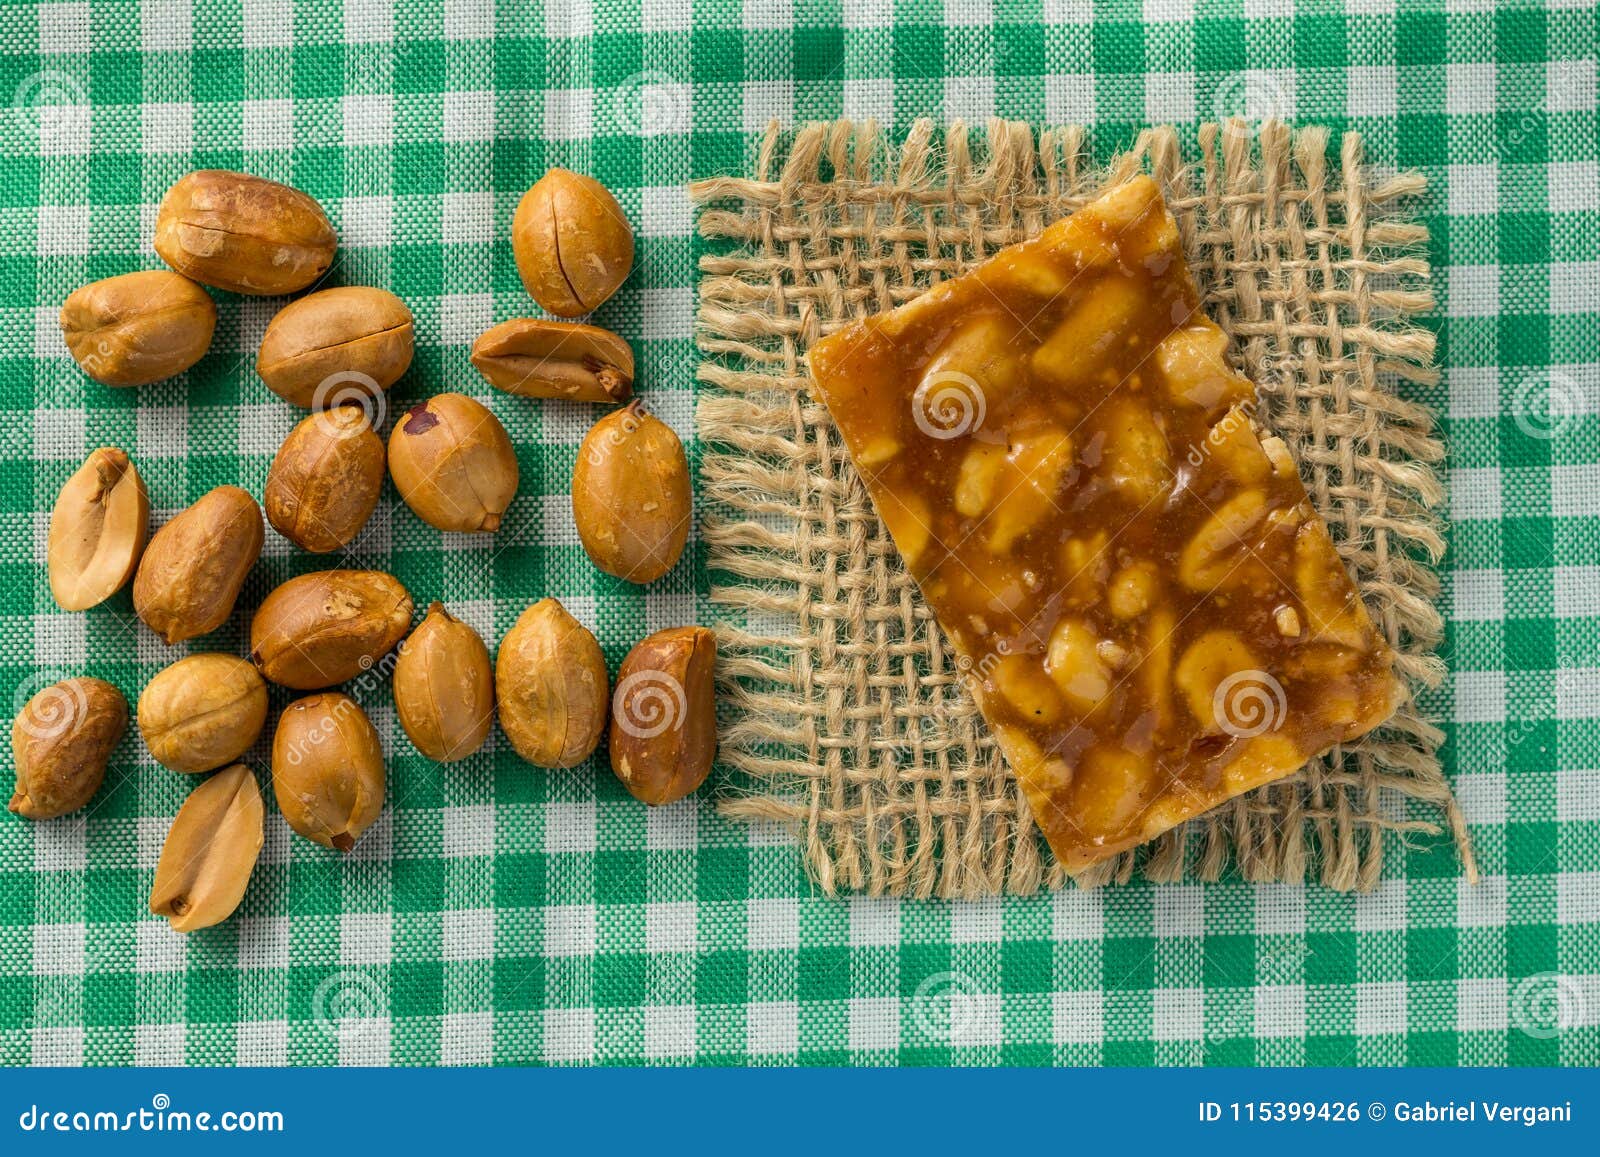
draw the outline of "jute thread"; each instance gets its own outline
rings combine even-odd
[[[1066,883],[961,680],[962,671],[878,519],[823,405],[812,395],[803,354],[812,342],[862,316],[895,307],[1079,207],[1099,189],[1145,169],[1163,184],[1209,312],[1229,334],[1241,369],[1262,386],[1261,422],[1284,438],[1370,609],[1399,655],[1399,669],[1413,688],[1438,686],[1443,621],[1438,611],[1442,448],[1429,411],[1398,396],[1402,383],[1435,383],[1434,336],[1409,318],[1431,307],[1425,227],[1405,216],[1404,203],[1425,191],[1420,174],[1376,177],[1364,166],[1360,136],[1347,132],[1330,168],[1326,129],[1203,125],[1197,163],[1185,164],[1174,129],[1151,129],[1103,172],[1089,164],[1085,131],[990,120],[983,133],[919,122],[895,145],[872,123],[838,122],[765,133],[751,174],[693,184],[700,231],[717,250],[702,258],[698,320],[702,500],[714,599],[740,624],[719,627],[724,704],[720,757],[751,785],[721,801],[729,817],[788,825],[799,833],[805,862],[821,891],[972,898]],[[1469,878],[1477,878],[1464,823],[1436,755],[1443,735],[1411,702],[1388,727],[1078,878],[1080,883],[1217,878],[1231,861],[1248,881],[1319,881],[1337,891],[1372,889],[1381,876],[1385,839],[1452,832]]]

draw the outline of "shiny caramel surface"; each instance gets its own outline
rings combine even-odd
[[[883,521],[960,657],[961,669],[1056,854],[1071,872],[1141,843],[1249,789],[1293,773],[1310,757],[1383,723],[1404,696],[1388,648],[1377,634],[1281,442],[1257,433],[1252,385],[1228,366],[1225,334],[1201,312],[1172,220],[1153,181],[1139,177],[962,277],[822,340],[809,351],[810,369]]]

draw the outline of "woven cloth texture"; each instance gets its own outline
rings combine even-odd
[[[808,344],[869,312],[895,307],[1079,207],[1098,189],[1144,166],[1161,182],[1210,312],[1240,348],[1244,370],[1266,393],[1265,423],[1286,440],[1407,681],[1431,689],[1443,679],[1435,562],[1445,550],[1436,513],[1444,492],[1432,465],[1444,456],[1429,413],[1395,393],[1400,382],[1435,383],[1433,334],[1408,320],[1433,304],[1419,250],[1426,230],[1392,214],[1395,203],[1424,190],[1415,174],[1369,184],[1358,133],[1347,133],[1330,168],[1328,133],[1233,121],[1199,127],[1199,166],[1185,167],[1173,129],[1153,129],[1107,174],[1092,172],[1079,126],[1035,135],[1025,124],[992,121],[978,143],[959,122],[940,140],[925,121],[897,148],[871,122],[808,126],[789,142],[769,131],[753,179],[699,182],[701,233],[739,248],[702,259],[701,310],[708,390],[699,401],[709,566],[733,580],[713,586],[712,602],[745,612],[746,627],[722,631],[732,722],[723,732],[723,759],[771,786],[768,792],[724,805],[729,815],[795,826],[821,889],[968,898],[1065,882],[972,699],[968,675],[908,576],[802,366]],[[1313,762],[1293,780],[1265,787],[1079,877],[1082,884],[1129,878],[1137,861],[1152,879],[1218,878],[1231,856],[1246,880],[1299,882],[1310,873],[1329,887],[1370,889],[1380,881],[1384,831],[1439,831],[1382,797],[1385,789],[1439,806],[1457,835],[1466,836],[1436,753],[1443,735],[1408,703],[1387,727]]]
[[[639,232],[637,271],[595,317],[634,343],[646,400],[700,454],[693,417],[698,239],[688,182],[755,171],[766,124],[875,118],[898,140],[920,119],[1090,125],[1092,163],[1103,167],[1153,125],[1176,124],[1184,157],[1198,158],[1198,124],[1233,113],[1359,132],[1374,168],[1426,177],[1412,209],[1426,229],[1437,304],[1418,319],[1437,336],[1442,380],[1402,383],[1400,395],[1439,414],[1450,527],[1439,598],[1447,678],[1418,701],[1447,737],[1440,751],[1484,879],[1469,887],[1449,837],[1386,838],[1380,883],[1366,894],[1240,879],[1048,892],[967,902],[821,894],[780,826],[729,821],[714,804],[754,785],[724,766],[695,800],[649,812],[626,796],[601,759],[557,775],[526,768],[498,737],[475,759],[442,769],[416,756],[395,724],[386,686],[358,687],[390,751],[389,809],[349,858],[291,837],[269,798],[267,845],[241,912],[225,924],[180,939],[144,909],[161,840],[192,780],[154,765],[132,736],[91,812],[42,826],[0,815],[0,1059],[7,1063],[736,1064],[1316,1064],[1595,1063],[1600,1053],[1600,381],[1594,352],[1600,264],[1595,12],[1588,6],[1274,3],[876,0],[345,0],[96,1],[0,6],[0,675],[18,696],[56,672],[101,674],[133,696],[174,654],[134,624],[126,595],[83,615],[60,614],[43,579],[45,521],[59,485],[93,446],[115,443],[138,461],[161,519],[225,481],[259,490],[293,415],[252,373],[254,347],[278,303],[222,295],[214,351],[182,380],[132,391],[97,387],[66,356],[54,319],[64,296],[85,280],[160,264],[149,246],[155,203],[191,167],[238,167],[294,183],[322,200],[341,235],[336,281],[390,287],[416,312],[419,353],[389,412],[447,387],[481,397],[508,426],[522,462],[522,490],[494,539],[437,536],[388,494],[355,559],[394,571],[422,601],[437,596],[495,640],[531,600],[553,594],[594,627],[612,666],[648,630],[727,614],[709,604],[705,546],[648,590],[605,580],[583,558],[567,514],[567,476],[593,410],[514,399],[488,391],[466,361],[471,341],[492,323],[532,312],[505,239],[516,199],[551,164],[594,174],[614,190]],[[242,650],[246,614],[284,576],[324,566],[272,538],[231,625],[190,649]]]

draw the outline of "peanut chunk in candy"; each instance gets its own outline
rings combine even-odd
[[[1226,360],[1226,335],[1204,314],[1182,255],[1177,228],[1153,181],[1141,177],[1113,189],[1078,212],[895,310],[859,322],[819,342],[809,353],[810,370],[885,524],[967,670],[976,698],[1057,857],[1073,873],[1143,842],[1260,785],[1291,775],[1310,758],[1381,725],[1405,697],[1391,650],[1375,628],[1281,441],[1261,434],[1253,420],[1254,388]]]

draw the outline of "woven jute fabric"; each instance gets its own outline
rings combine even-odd
[[[732,613],[720,632],[727,694],[721,758],[748,776],[748,789],[722,803],[727,815],[797,827],[808,866],[821,890],[950,897],[1029,892],[1066,882],[966,689],[958,661],[903,565],[806,374],[809,344],[862,316],[895,307],[1079,207],[1099,189],[1144,169],[1162,183],[1210,314],[1229,333],[1240,368],[1261,386],[1258,420],[1290,445],[1309,490],[1412,688],[1436,687],[1443,677],[1438,575],[1441,447],[1429,411],[1400,398],[1400,382],[1435,383],[1433,334],[1407,319],[1431,306],[1423,226],[1406,217],[1406,202],[1425,188],[1420,175],[1377,176],[1364,166],[1360,136],[1345,133],[1335,154],[1325,129],[1202,125],[1187,160],[1172,128],[1151,129],[1106,169],[1090,164],[1085,131],[991,120],[983,131],[918,123],[898,142],[871,124],[845,121],[765,134],[750,177],[706,180],[691,187],[712,252],[702,259],[698,320],[703,498],[713,601]],[[1079,883],[1218,877],[1231,861],[1249,881],[1316,879],[1341,892],[1377,885],[1387,836],[1451,830],[1474,877],[1464,824],[1436,756],[1443,734],[1409,703],[1387,727],[1081,877]]]

